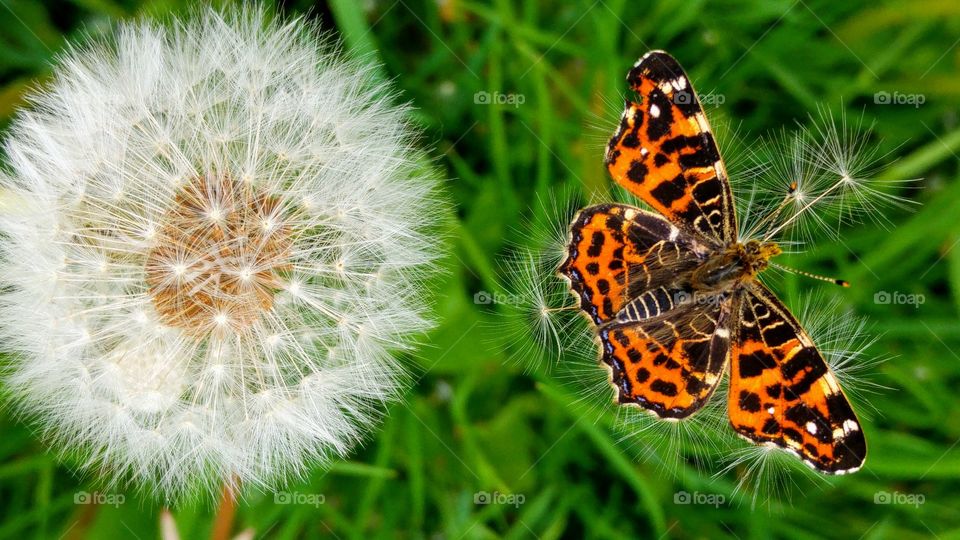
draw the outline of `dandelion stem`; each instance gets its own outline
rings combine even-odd
[[[825,190],[797,211],[792,217],[773,229],[765,235],[763,240],[767,241],[780,231],[795,221],[804,213],[814,205],[819,202],[843,184],[843,180],[841,177],[841,181],[836,182],[829,188]]]
[[[574,311],[580,308],[574,304],[569,306],[557,307],[553,308],[549,307],[545,307],[541,308],[541,313],[550,313],[566,311]]]
[[[229,540],[236,511],[236,496],[239,479],[234,478],[225,482],[222,490],[222,494],[217,512],[214,518],[213,528],[211,534],[211,540]]]
[[[790,184],[788,193],[786,194],[781,202],[775,210],[760,220],[756,225],[755,230],[760,230],[769,223],[773,222],[780,215],[784,208],[788,205],[791,198],[797,188],[797,182],[794,181]]]
[[[160,536],[162,540],[180,540],[180,536],[174,519],[169,509],[168,508],[164,508],[161,513],[160,522]]]

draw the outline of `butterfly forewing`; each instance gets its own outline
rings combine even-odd
[[[643,200],[679,226],[696,232],[723,245],[736,240],[736,224],[732,198],[725,169],[709,125],[687,76],[677,61],[665,52],[653,51],[644,56],[628,74],[628,83],[641,99],[638,103],[627,99],[619,127],[608,145],[605,162],[612,176],[619,184]]]

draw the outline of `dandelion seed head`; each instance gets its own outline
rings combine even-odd
[[[31,105],[11,126],[4,146],[11,168],[0,173],[0,276],[0,334],[16,359],[4,375],[24,414],[34,420],[58,451],[85,456],[80,467],[103,474],[105,482],[131,484],[169,500],[220,492],[223,483],[265,488],[305,474],[311,466],[350,452],[408,380],[394,353],[414,347],[416,337],[429,327],[423,282],[433,271],[438,249],[433,230],[444,210],[434,175],[422,162],[406,107],[390,105],[394,98],[364,63],[342,59],[308,22],[276,20],[259,9],[208,11],[162,27],[145,21],[120,26],[111,40],[72,49],[60,61],[50,86],[31,95]]]
[[[906,190],[914,180],[890,180],[879,174],[881,165],[889,159],[889,153],[882,152],[879,141],[874,140],[871,127],[862,116],[850,120],[844,112],[836,118],[824,107],[806,124],[794,131],[784,131],[761,141],[747,153],[748,163],[743,170],[732,176],[740,205],[741,238],[773,239],[798,246],[805,244],[823,235],[836,239],[842,226],[868,219],[880,225],[888,224],[884,211],[889,207],[908,208],[912,202],[907,196]]]

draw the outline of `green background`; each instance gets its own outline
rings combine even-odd
[[[641,2],[622,0],[527,1],[399,0],[333,0],[328,6],[286,1],[280,10],[309,16],[340,36],[349,51],[373,56],[416,108],[426,147],[449,179],[447,191],[455,204],[445,278],[437,284],[439,327],[411,363],[417,379],[404,404],[395,404],[381,429],[349,459],[287,491],[325,496],[323,505],[278,505],[271,494],[249,493],[237,510],[235,530],[252,527],[260,537],[542,538],[717,537],[960,538],[960,358],[954,350],[960,343],[960,184],[957,154],[960,150],[960,4],[952,0],[915,2],[838,2],[831,0]],[[614,429],[615,407],[588,411],[573,392],[544,369],[526,369],[511,359],[501,306],[474,304],[477,291],[502,291],[498,271],[511,246],[528,242],[521,223],[539,213],[536,201],[572,188],[595,202],[611,199],[614,190],[602,164],[603,144],[617,122],[626,71],[645,50],[666,48],[684,64],[701,93],[724,95],[725,103],[706,112],[753,138],[804,121],[821,106],[874,122],[880,147],[897,158],[882,174],[889,178],[922,178],[907,195],[920,203],[913,212],[890,211],[887,231],[869,222],[845,229],[840,240],[820,239],[810,254],[789,258],[791,266],[839,274],[854,286],[829,293],[874,323],[875,354],[890,359],[874,369],[874,381],[886,388],[868,397],[875,410],[863,423],[871,450],[866,467],[855,475],[822,482],[791,476],[796,486],[756,507],[730,493],[738,471],[715,478],[686,464],[663,465],[633,458],[642,440],[626,440]],[[73,504],[75,493],[97,487],[56,461],[8,409],[0,411],[0,538],[152,538],[158,536],[161,505],[130,492],[117,507]],[[190,4],[101,0],[50,2],[0,0],[0,127],[7,126],[25,91],[49,77],[51,62],[69,40],[107,31],[113,22],[139,16],[185,12]],[[173,510],[183,538],[209,537],[215,509],[203,504]],[[921,306],[875,304],[878,290],[925,295]],[[673,503],[679,490],[724,495],[720,506]],[[474,504],[476,492],[523,494],[523,505]],[[522,105],[482,105],[473,98],[480,91],[524,96]],[[924,96],[920,106],[875,103],[876,91]],[[922,505],[874,504],[880,492],[924,496]],[[816,282],[787,280],[788,297],[829,287]]]

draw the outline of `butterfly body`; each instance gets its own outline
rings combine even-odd
[[[758,274],[768,266],[768,259],[781,253],[779,246],[775,243],[766,243],[755,240],[751,240],[745,243],[736,243],[731,245],[725,250],[712,255],[705,263],[693,271],[691,277],[691,285],[695,291],[727,290],[736,286],[745,281],[754,279]]]
[[[558,270],[568,280],[583,312],[597,328],[602,361],[609,368],[619,404],[639,406],[666,420],[681,420],[699,411],[715,391],[725,371],[729,371],[728,414],[735,432],[753,442],[786,449],[817,470],[840,475],[860,468],[867,448],[855,414],[813,342],[793,316],[757,277],[781,250],[775,242],[738,239],[733,199],[722,159],[691,83],[675,59],[660,50],[643,56],[628,74],[629,85],[640,97],[639,104],[628,100],[619,127],[609,143],[605,161],[614,180],[650,205],[657,213],[622,204],[601,204],[583,209],[573,220],[566,258]]]

